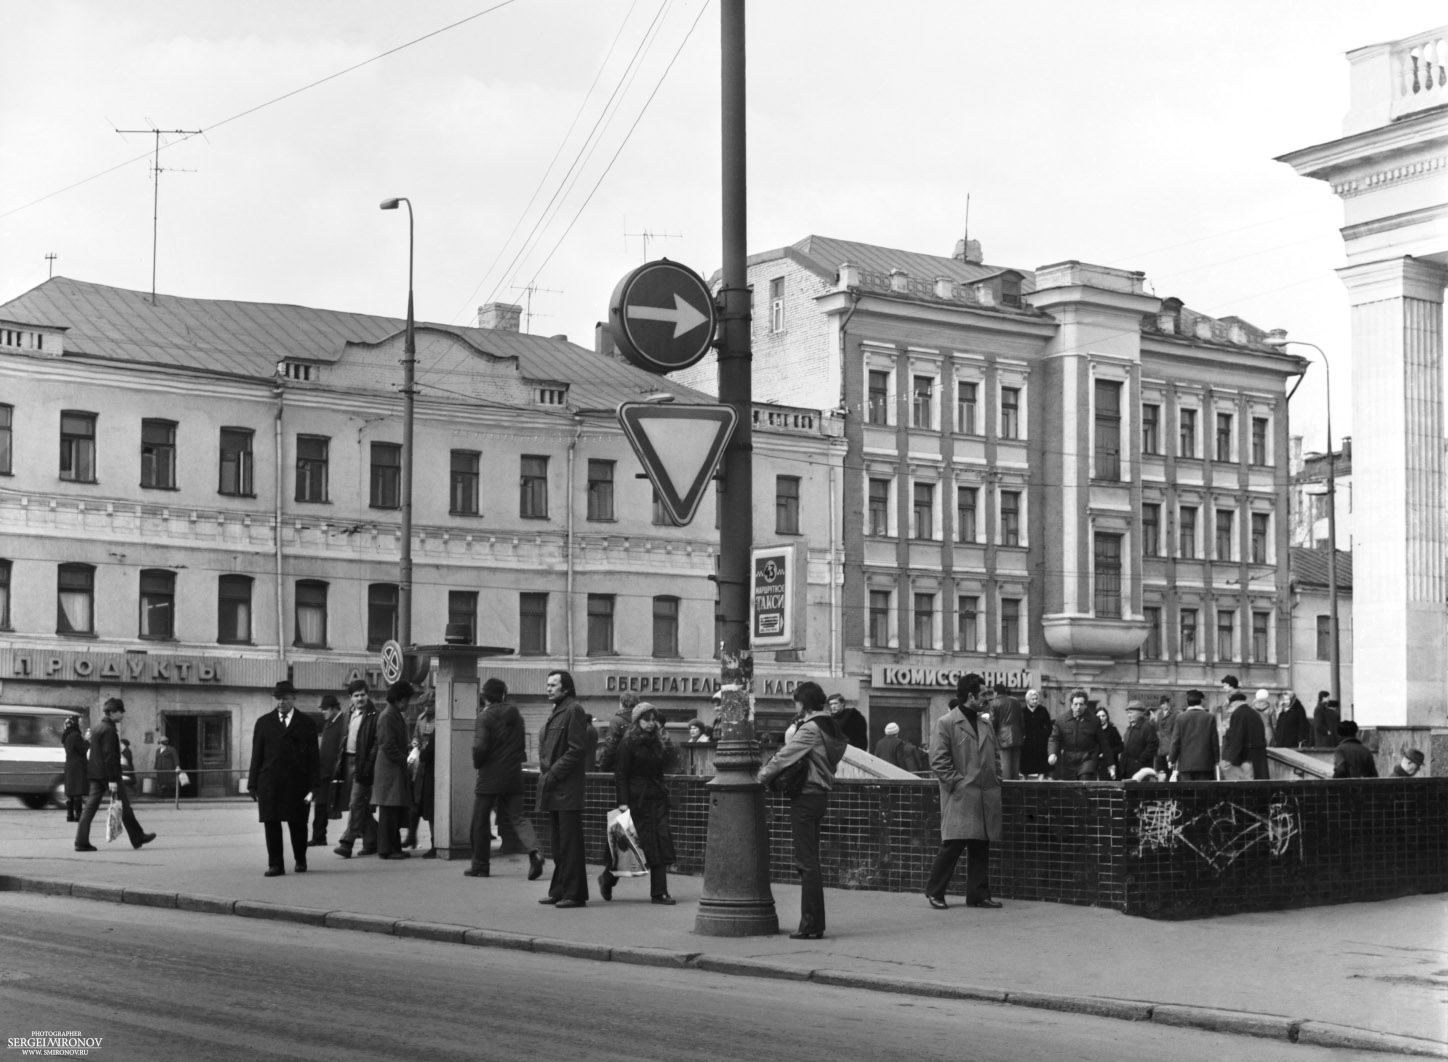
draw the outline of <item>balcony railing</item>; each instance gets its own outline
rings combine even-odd
[[[1395,43],[1390,54],[1394,80],[1394,91],[1389,118],[1396,119],[1405,115],[1448,103],[1448,35],[1443,27]]]

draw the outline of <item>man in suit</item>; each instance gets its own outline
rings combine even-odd
[[[1268,746],[1265,726],[1260,715],[1247,700],[1245,693],[1238,691],[1231,694],[1229,700],[1231,711],[1226,735],[1222,745],[1223,760],[1227,767],[1223,772],[1223,780],[1248,780],[1268,778],[1267,750]]]
[[[490,817],[495,807],[501,819],[507,819],[529,855],[528,881],[540,878],[544,865],[533,825],[524,812],[522,767],[525,759],[525,727],[519,710],[507,700],[507,686],[494,676],[485,681],[482,687],[483,707],[476,720],[472,757],[476,772],[475,799],[470,832],[472,847],[471,866],[462,873],[470,877],[490,877],[491,833]]]
[[[939,784],[941,808],[941,841],[926,884],[926,896],[931,908],[946,909],[946,892],[962,852],[967,852],[966,906],[978,908],[999,908],[1003,905],[991,898],[988,875],[990,842],[1002,836],[1001,782],[997,772],[997,734],[989,722],[980,718],[981,677],[973,672],[958,680],[956,701],[950,711],[935,722],[930,745],[930,763]]]
[[[991,702],[989,712],[995,732],[1000,753],[1001,780],[1018,780],[1021,775],[1020,765],[1022,748],[1025,741],[1025,709],[1021,702],[1011,696],[1005,683],[997,683],[994,688],[995,696]]]
[[[311,719],[295,708],[295,688],[285,679],[275,685],[273,695],[277,709],[259,717],[254,728],[247,789],[258,806],[259,820],[263,823],[268,859],[267,878],[285,874],[282,824],[287,825],[297,873],[307,872],[307,823],[310,800],[319,780],[318,732]]]
[[[538,745],[539,771],[537,808],[549,813],[554,870],[548,892],[539,902],[564,909],[587,906],[588,891],[582,822],[585,788],[584,758],[588,741],[589,717],[577,699],[573,678],[568,671],[552,671],[545,679],[545,694],[554,706],[540,733]]]
[[[90,825],[106,792],[121,803],[123,824],[134,849],[138,849],[155,839],[156,834],[144,832],[131,808],[127,788],[122,784],[122,767],[121,748],[117,725],[124,716],[125,708],[121,699],[113,697],[106,700],[103,707],[103,719],[91,730],[87,766],[89,790],[76,833],[74,847],[77,852],[90,852],[98,850],[88,842]]]
[[[315,810],[309,847],[328,845],[326,835],[328,818],[340,818],[339,804],[342,799],[337,777],[341,762],[342,751],[347,733],[347,727],[342,717],[338,700],[333,694],[323,696],[320,706],[325,717],[319,740],[319,783],[314,794]]]
[[[1220,754],[1220,739],[1214,717],[1204,708],[1202,692],[1194,689],[1187,692],[1187,708],[1177,719],[1169,756],[1171,768],[1176,771],[1178,780],[1185,781],[1215,780]]]
[[[1144,768],[1152,770],[1158,753],[1159,736],[1153,723],[1148,719],[1145,707],[1140,700],[1132,699],[1126,705],[1128,725],[1122,737],[1122,749],[1118,759],[1118,768],[1116,777],[1118,781],[1129,781]]]
[[[401,680],[389,686],[384,709],[376,716],[375,760],[371,782],[372,801],[377,807],[377,854],[380,859],[397,860],[409,858],[409,854],[403,850],[401,832],[412,804],[411,788],[407,762],[410,745],[407,723],[401,714],[415,691],[409,682]]]
[[[376,712],[369,697],[365,681],[357,678],[347,686],[350,702],[341,769],[347,779],[344,788],[348,801],[348,823],[333,853],[351,859],[353,843],[362,841],[361,855],[374,855],[377,850],[377,825],[371,809],[372,784],[375,755]]]

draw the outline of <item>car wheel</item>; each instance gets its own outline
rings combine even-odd
[[[19,796],[25,806],[33,810],[38,810],[47,806],[51,800],[51,793],[28,793]]]

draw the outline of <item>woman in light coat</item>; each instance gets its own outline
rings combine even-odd
[[[968,852],[966,906],[981,908],[998,908],[1002,905],[991,897],[988,876],[990,842],[1001,837],[1002,823],[1001,783],[997,771],[996,733],[988,721],[979,717],[981,677],[973,673],[959,679],[956,699],[950,711],[935,722],[930,747],[930,764],[940,786],[942,840],[926,886],[926,896],[932,908],[947,909],[945,896],[961,852]]]

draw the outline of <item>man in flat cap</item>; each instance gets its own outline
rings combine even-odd
[[[296,873],[307,872],[307,821],[310,801],[319,779],[318,731],[311,719],[295,707],[295,689],[289,681],[282,680],[274,688],[275,710],[261,716],[254,727],[248,791],[258,805],[259,819],[263,823],[268,857],[267,878],[285,874],[282,824],[288,828]]]
[[[358,679],[348,684],[349,704],[347,728],[340,771],[346,778],[344,786],[348,801],[348,823],[333,853],[351,859],[353,846],[359,839],[362,843],[360,855],[374,855],[377,850],[377,825],[371,809],[371,797],[375,751],[374,746],[377,714],[369,696],[365,681]]]
[[[386,860],[407,859],[409,854],[402,849],[401,831],[412,803],[410,781],[406,764],[410,745],[407,725],[402,712],[415,691],[412,685],[403,679],[389,686],[384,709],[377,716],[372,798],[378,813],[378,858]]]
[[[319,783],[314,794],[314,816],[309,847],[327,846],[327,823],[329,819],[341,817],[341,807],[345,802],[338,776],[341,765],[342,751],[347,733],[347,726],[342,717],[339,702],[334,694],[323,695],[320,705],[324,719],[319,738]]]
[[[1154,725],[1148,718],[1144,703],[1137,699],[1130,699],[1126,706],[1128,725],[1122,737],[1123,745],[1118,760],[1117,781],[1129,781],[1144,768],[1153,770],[1159,749],[1159,736]]]
[[[1335,750],[1333,778],[1350,778],[1379,777],[1372,751],[1362,744],[1358,737],[1359,728],[1354,720],[1341,720],[1337,725],[1337,734],[1340,740]]]

